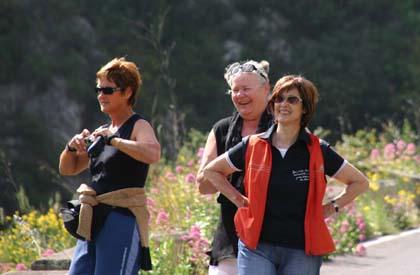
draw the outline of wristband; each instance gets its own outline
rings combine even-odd
[[[76,148],[72,147],[68,144],[66,146],[66,150],[70,152],[75,152],[78,150]]]
[[[106,137],[106,144],[111,146],[111,143],[112,139],[117,138],[119,138],[119,134],[117,133],[115,133],[111,135]]]
[[[340,208],[339,207],[337,203],[336,204],[336,200],[332,200],[331,203],[332,204],[334,209],[336,213],[338,213]]]

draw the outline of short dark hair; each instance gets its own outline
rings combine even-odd
[[[302,76],[298,75],[287,75],[280,78],[276,83],[273,89],[272,94],[268,103],[268,110],[274,115],[274,99],[278,97],[283,93],[291,90],[295,88],[297,89],[302,100],[303,108],[304,112],[302,116],[301,123],[301,127],[307,127],[313,116],[314,115],[319,96],[317,89],[313,83]]]
[[[100,69],[96,74],[97,79],[104,77],[109,80],[113,82],[124,92],[127,87],[131,87],[132,94],[128,101],[129,106],[134,106],[137,92],[142,84],[142,78],[138,68],[134,62],[126,61],[126,58],[114,58]]]

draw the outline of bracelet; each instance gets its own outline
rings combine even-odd
[[[332,200],[331,203],[332,204],[334,209],[336,213],[338,213],[340,208],[339,207],[339,206],[336,202],[336,200]]]
[[[78,150],[76,148],[72,147],[67,143],[66,148],[67,151],[71,152],[75,152]]]
[[[106,143],[107,145],[111,145],[112,138],[113,139],[119,137],[119,134],[117,133],[115,133],[107,137],[106,138]]]

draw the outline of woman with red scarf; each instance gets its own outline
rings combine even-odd
[[[277,123],[264,133],[247,137],[240,143],[208,164],[204,169],[204,177],[212,183],[218,190],[239,208],[235,216],[235,227],[239,237],[238,250],[238,274],[281,274],[288,275],[295,274],[308,275],[319,274],[323,255],[335,250],[334,243],[325,223],[324,218],[336,213],[368,188],[368,181],[363,174],[334,151],[328,144],[311,133],[306,128],[314,114],[319,92],[312,82],[300,76],[288,75],[278,80],[268,103],[268,107]],[[345,190],[333,200],[323,203],[326,186],[326,175],[334,178],[347,185]],[[227,181],[226,177],[235,171],[242,171],[244,175],[244,194],[242,194]]]

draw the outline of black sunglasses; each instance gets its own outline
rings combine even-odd
[[[256,72],[265,79],[267,80],[267,76],[260,70],[254,65],[250,63],[244,63],[242,64],[238,62],[232,64],[226,69],[227,74],[234,75],[241,72]]]
[[[110,95],[114,93],[115,91],[122,90],[118,87],[95,87],[95,91],[97,95],[100,91],[101,92],[106,95]]]
[[[274,97],[273,100],[276,103],[283,103],[285,101],[290,104],[294,105],[300,102],[302,102],[302,99],[300,97],[294,96],[290,96],[286,97],[282,96],[276,96],[278,97]]]

